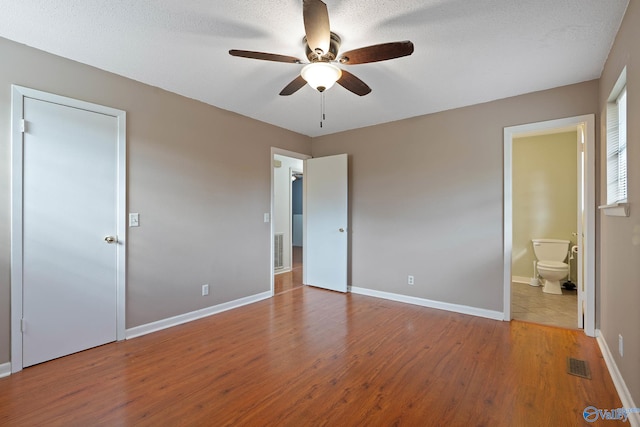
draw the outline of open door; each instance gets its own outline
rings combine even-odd
[[[347,292],[347,249],[348,245],[347,230],[348,221],[347,154],[324,157],[305,160],[304,171],[304,186],[305,190],[304,207],[304,259],[303,284],[341,292]]]

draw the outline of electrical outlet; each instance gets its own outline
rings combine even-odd
[[[407,282],[409,286],[410,285],[414,285],[414,276],[410,275],[409,274]]]
[[[619,336],[619,353],[622,358],[623,356],[623,346],[624,348],[623,341],[623,337],[620,333]]]
[[[209,286],[208,284],[204,284],[203,286],[202,284],[202,296],[205,296],[209,294]]]

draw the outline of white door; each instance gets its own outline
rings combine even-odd
[[[323,157],[306,160],[304,166],[305,205],[303,210],[305,223],[303,264],[304,268],[304,284],[347,293],[347,243],[348,202],[347,154],[333,156]]]
[[[31,98],[25,98],[23,111],[25,123],[23,138],[23,205],[22,222],[23,230],[22,287],[23,291],[22,364],[25,367],[116,340],[117,334],[117,247],[118,119],[112,116]],[[109,235],[117,239],[110,244],[105,239]]]

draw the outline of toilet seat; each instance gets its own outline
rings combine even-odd
[[[566,263],[561,262],[557,261],[538,261],[537,265],[542,268],[544,269],[551,270],[564,270],[569,268],[568,264]]]

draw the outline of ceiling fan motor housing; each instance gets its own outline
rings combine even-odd
[[[330,32],[330,43],[329,52],[323,53],[317,53],[310,48],[307,42],[307,38],[305,37],[303,38],[303,42],[305,46],[307,59],[311,62],[327,62],[334,61],[337,57],[341,42],[340,38],[335,32]]]

